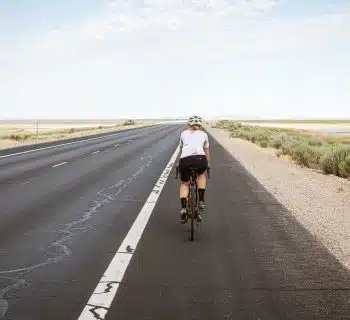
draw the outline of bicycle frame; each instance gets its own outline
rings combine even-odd
[[[193,241],[194,239],[194,225],[195,219],[199,218],[198,217],[199,209],[199,199],[197,181],[197,174],[194,167],[190,167],[190,172],[189,191],[187,201],[187,213],[186,222],[188,221],[188,217],[192,218],[191,219],[191,233],[190,240]],[[179,166],[177,166],[176,169],[176,179],[178,178],[179,170]],[[208,177],[210,178],[210,168],[207,168]],[[198,221],[197,219],[197,223],[198,225]]]
[[[191,219],[191,241],[195,240],[194,239],[194,222],[196,218],[197,220],[199,210],[198,201],[198,192],[197,179],[197,175],[195,170],[196,169],[191,167],[190,169],[191,171],[189,188],[189,192],[187,204],[187,209],[188,215]]]

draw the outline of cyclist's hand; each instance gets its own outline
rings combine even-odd
[[[179,172],[179,165],[178,163],[175,167],[176,173],[175,178],[178,178]]]
[[[207,174],[209,179],[211,175],[210,176],[211,172],[211,167],[209,163],[207,167]]]

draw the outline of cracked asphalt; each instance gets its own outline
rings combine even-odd
[[[179,225],[178,181],[173,169],[159,197],[121,283],[106,280],[103,291],[108,293],[118,284],[119,288],[110,307],[90,305],[91,319],[201,319],[260,319],[350,319],[350,273],[280,204],[227,152],[210,136],[212,159],[212,177],[209,181],[206,197],[207,207],[203,221],[196,231],[194,243],[189,242],[189,225]],[[7,149],[0,152],[0,319],[28,320],[49,319],[78,319],[109,264],[128,232],[176,148],[183,124],[162,125],[99,136],[94,139],[12,156]],[[27,148],[15,148],[18,153],[31,150]]]

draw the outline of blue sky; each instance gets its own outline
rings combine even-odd
[[[43,1],[12,0],[0,2],[0,118],[97,118],[181,116],[200,114],[205,117],[234,115],[244,117],[279,117],[350,118],[350,4],[344,0],[152,0],[81,0]]]

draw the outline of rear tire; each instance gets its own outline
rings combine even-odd
[[[190,196],[190,201],[191,219],[191,233],[190,240],[193,241],[194,241],[194,223],[196,211],[196,201],[195,190],[194,186],[191,187]]]

